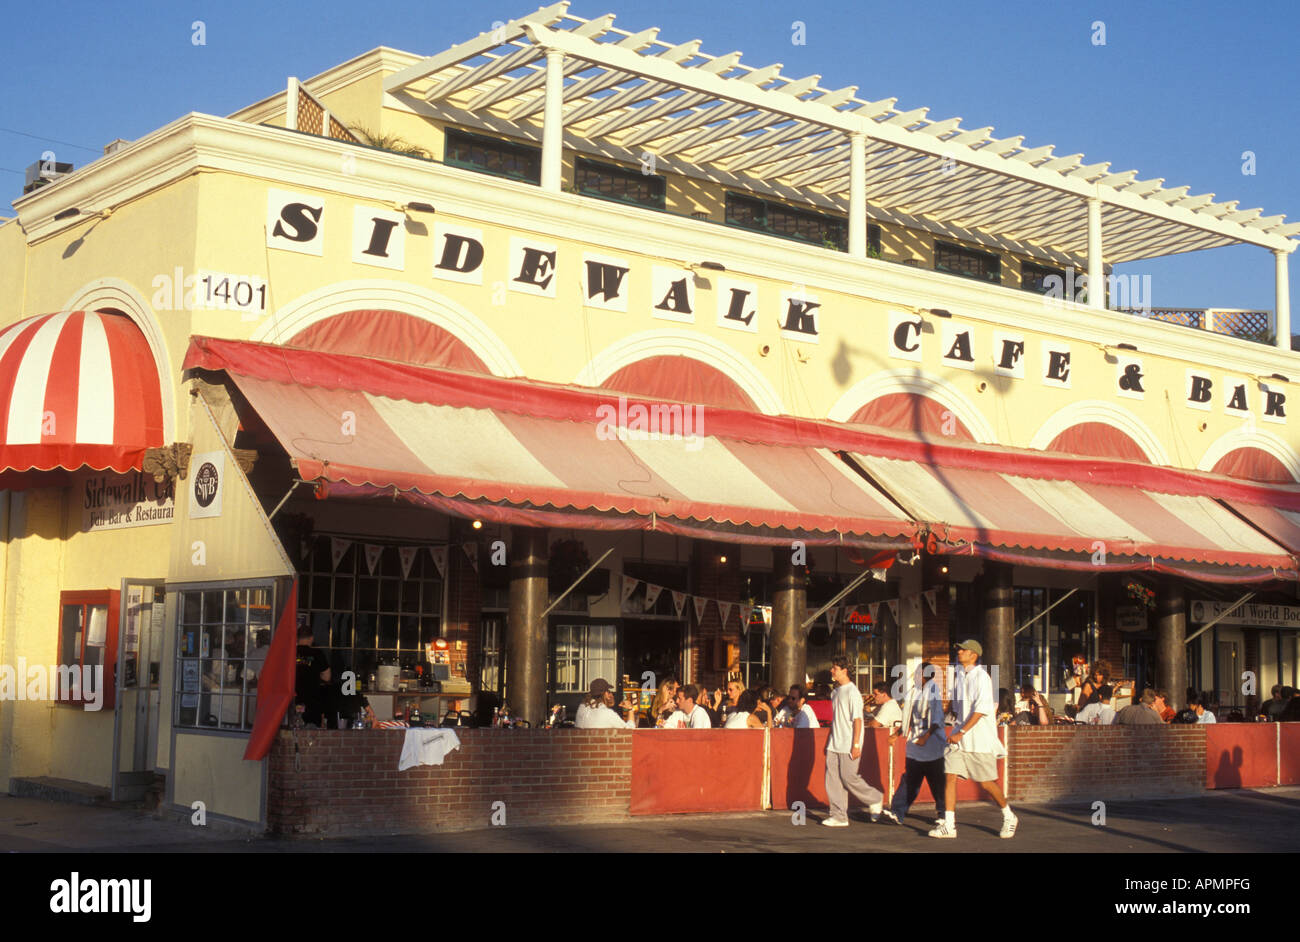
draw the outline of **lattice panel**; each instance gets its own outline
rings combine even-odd
[[[1212,328],[1216,332],[1230,334],[1236,336],[1251,337],[1266,333],[1270,330],[1270,311],[1236,311],[1210,311]]]
[[[1152,310],[1147,316],[1151,319],[1174,323],[1200,329],[1203,325],[1203,312],[1198,310],[1169,309],[1167,310]]]
[[[329,124],[329,137],[339,140],[347,141],[353,143],[360,143],[359,139],[354,136],[347,128],[332,115],[330,115]]]
[[[309,95],[300,89],[298,94],[297,117],[297,130],[317,135],[324,135],[324,109]]]

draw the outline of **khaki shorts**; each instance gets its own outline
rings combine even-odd
[[[997,781],[997,757],[992,753],[977,753],[964,751],[959,748],[950,748],[944,755],[944,770],[946,774],[954,774],[962,778],[977,782]]]

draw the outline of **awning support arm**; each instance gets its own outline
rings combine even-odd
[[[800,626],[802,630],[806,631],[812,623],[826,611],[850,593],[875,571],[869,568],[864,570],[830,601],[817,610],[814,614],[808,616]]]
[[[1058,606],[1079,590],[1077,587],[1071,589],[1041,612],[1023,624],[1013,632],[1013,638],[1024,630],[1049,613],[1057,606]]]
[[[595,562],[590,565],[584,573],[580,576],[566,589],[551,602],[538,618],[543,621],[551,611],[564,599],[593,571],[613,552],[613,547],[609,547]]]
[[[1246,593],[1228,608],[1191,635],[1184,639],[1184,643],[1189,643],[1196,638],[1205,632],[1211,629],[1221,621],[1255,596],[1257,594],[1254,591]]]
[[[298,486],[308,482],[298,479],[293,482],[290,488],[268,516],[268,521],[273,518],[293,494]]]

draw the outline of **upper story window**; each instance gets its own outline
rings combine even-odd
[[[585,195],[662,210],[666,209],[666,182],[663,177],[582,158],[578,158],[575,167],[575,187],[578,192]]]
[[[728,192],[726,199],[726,222],[730,225],[755,230],[843,251],[846,247],[846,223],[842,219],[811,211],[795,209],[765,200]]]
[[[444,161],[448,164],[519,180],[540,184],[540,149],[533,147],[448,128],[446,132]]]
[[[1059,269],[1023,261],[1021,268],[1021,287],[1025,290],[1041,294],[1046,294],[1050,287],[1045,284],[1047,278],[1055,276],[1061,280],[1055,285],[1058,292],[1064,291],[1065,279],[1065,272]]]
[[[1001,280],[1001,263],[997,255],[942,242],[935,242],[935,270],[1000,284]]]
[[[867,234],[868,256],[875,258],[881,258],[883,255],[882,242],[882,231],[881,226],[874,224],[868,224],[867,229]]]

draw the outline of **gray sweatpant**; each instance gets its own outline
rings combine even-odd
[[[863,804],[870,806],[883,800],[883,793],[864,781],[857,770],[860,759],[853,759],[847,753],[827,752],[825,783],[831,817],[840,820],[847,820],[848,802],[849,793],[858,798]]]

